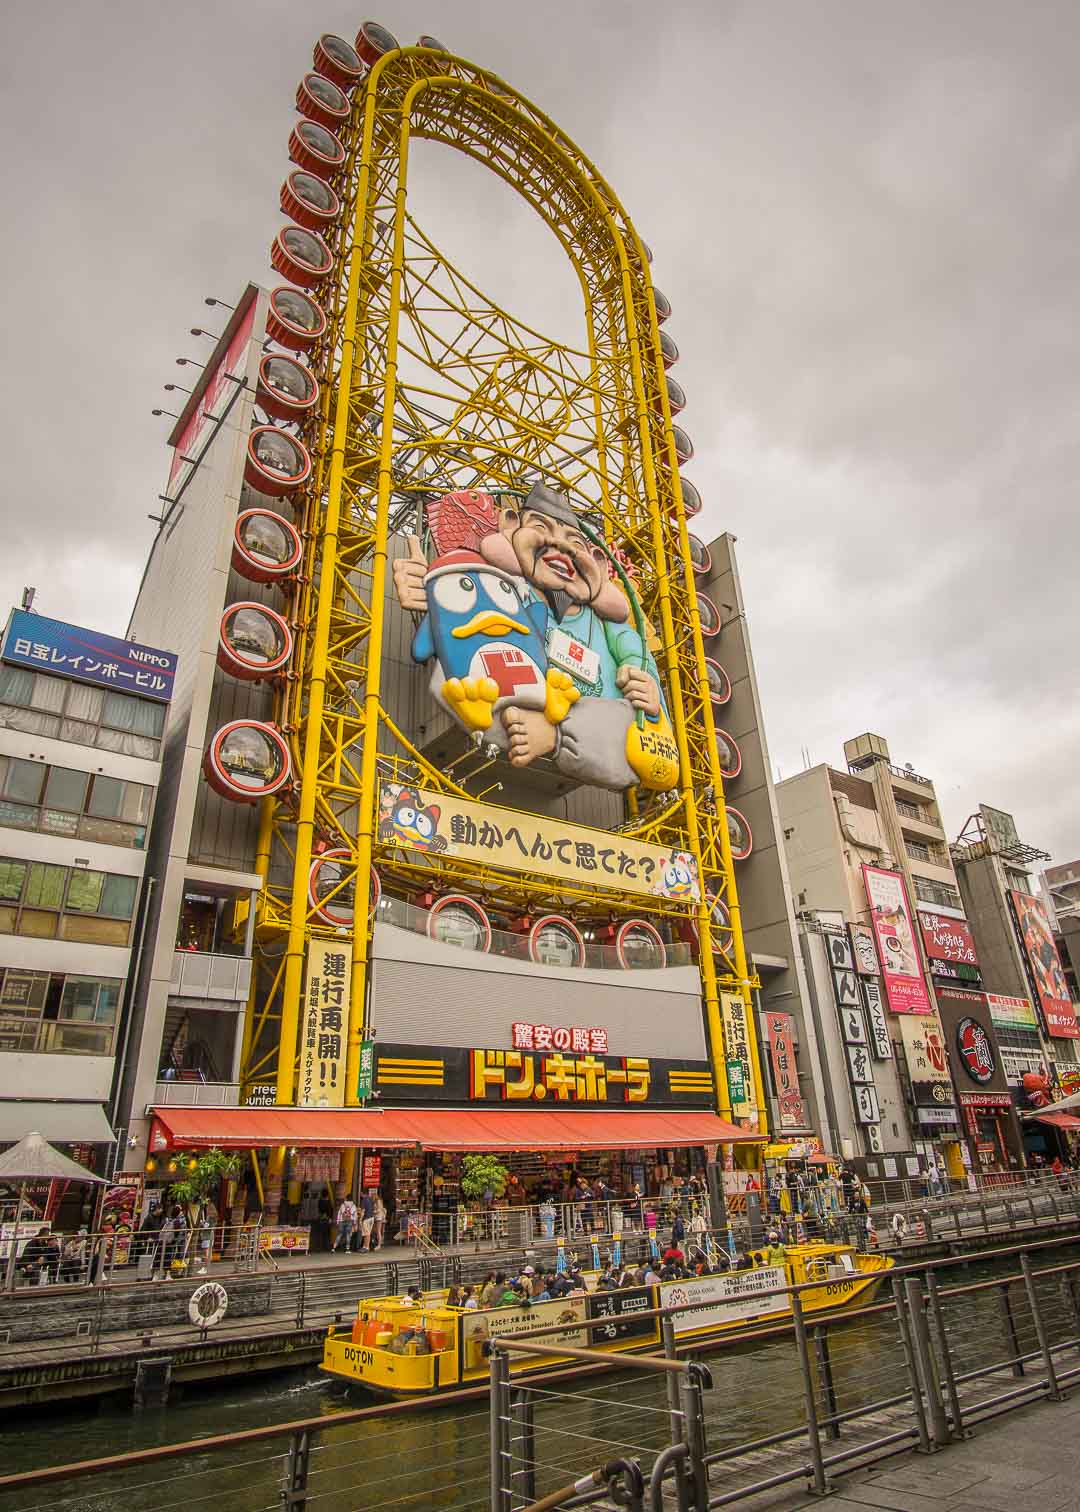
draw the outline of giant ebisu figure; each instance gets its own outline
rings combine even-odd
[[[573,780],[620,791],[639,784],[660,791],[676,786],[679,764],[656,665],[643,634],[644,621],[611,571],[606,549],[590,537],[566,498],[537,483],[524,499],[507,506],[486,493],[447,494],[428,509],[428,524],[439,556],[429,563],[415,537],[410,539],[410,556],[394,562],[394,586],[403,609],[423,614],[411,651],[418,663],[432,662],[432,695],[467,731],[505,751],[512,766],[524,767],[545,758]],[[629,623],[634,606],[639,627]]]

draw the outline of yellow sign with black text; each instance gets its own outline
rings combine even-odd
[[[435,858],[442,856],[466,859],[515,872],[535,873],[573,883],[592,884],[641,896],[694,905],[701,895],[696,859],[692,855],[552,818],[484,804],[397,783],[383,782],[380,789],[379,842]]]
[[[309,942],[302,1022],[303,1028],[300,1051],[300,1071],[297,1106],[317,1108],[342,1108],[345,1103],[345,1076],[349,1026],[352,955],[351,942],[314,939]]]

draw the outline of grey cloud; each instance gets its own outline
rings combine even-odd
[[[697,457],[688,470],[708,501],[700,530],[737,534],[774,762],[790,774],[807,745],[814,759],[840,759],[842,738],[870,727],[889,735],[895,754],[936,778],[954,831],[981,798],[1016,810],[1022,832],[1064,860],[1080,853],[1074,620],[1078,438],[1080,14],[1072,2],[823,3],[511,4],[401,0],[380,16],[405,41],[428,28],[521,88],[577,139],[615,186],[656,255],[654,277],[670,298]],[[162,381],[186,381],[172,358],[200,350],[187,327],[214,321],[201,296],[231,297],[248,277],[265,278],[294,93],[317,28],[352,33],[362,16],[337,0],[302,10],[279,1],[191,0],[183,7],[14,0],[0,75],[9,201],[21,211],[0,252],[9,356],[0,391],[8,433],[3,594],[11,602],[33,580],[43,609],[122,630],[152,530],[146,518],[165,479]],[[479,283],[546,328],[570,330],[574,291],[551,246],[506,191],[422,152],[416,162],[417,209]]]

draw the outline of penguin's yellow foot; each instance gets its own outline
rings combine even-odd
[[[552,725],[562,723],[572,706],[580,698],[580,691],[569,674],[550,667],[546,674],[545,716]]]
[[[471,730],[479,731],[488,729],[492,725],[494,714],[494,705],[499,696],[498,686],[494,679],[487,677],[475,678],[451,678],[444,682],[442,689],[443,696],[460,722]]]

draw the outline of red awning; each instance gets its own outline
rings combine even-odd
[[[506,1111],[495,1109],[376,1109],[219,1108],[155,1106],[154,1114],[171,1145],[234,1148],[281,1146],[341,1148],[357,1147],[479,1151],[611,1149],[648,1149],[758,1140],[764,1137],[737,1127],[706,1111]]]
[[[1080,1131],[1080,1118],[1064,1112],[1045,1112],[1032,1115],[1034,1121],[1042,1122],[1068,1132]]]

